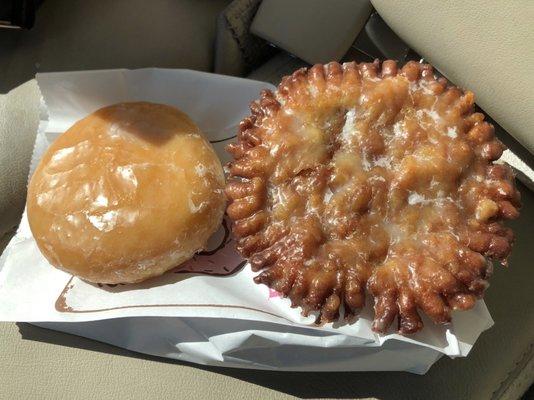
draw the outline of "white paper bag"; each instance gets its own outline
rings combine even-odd
[[[289,302],[265,286],[253,284],[253,273],[236,252],[226,224],[210,239],[210,250],[161,277],[136,285],[93,285],[51,267],[36,246],[24,214],[19,230],[0,259],[0,319],[6,321],[24,321],[91,338],[143,353],[212,365],[300,371],[357,371],[402,370],[423,374],[443,354],[454,357],[467,355],[480,333],[494,324],[482,300],[471,311],[455,313],[449,326],[437,326],[423,317],[426,329],[414,335],[405,337],[396,334],[378,335],[371,330],[372,312],[369,301],[357,320],[350,324],[339,322],[318,327],[313,324],[314,317],[303,318],[298,309],[289,308]],[[206,134],[224,163],[229,159],[223,149],[234,138],[240,120],[248,114],[248,104],[259,96],[260,91],[271,86],[262,82],[185,70],[141,69],[38,74],[37,79],[43,98],[43,110],[31,165],[31,172],[50,143],[76,121],[101,107],[123,101],[148,101],[174,105],[188,113]]]

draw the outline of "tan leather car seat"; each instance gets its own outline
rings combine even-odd
[[[414,49],[455,83],[467,87],[476,93],[476,101],[489,115],[533,153],[534,151],[534,1],[473,0],[469,1],[434,1],[412,0],[399,1],[381,0],[371,0],[375,8],[392,29]]]

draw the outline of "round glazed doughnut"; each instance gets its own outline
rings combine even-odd
[[[143,102],[115,104],[101,109],[78,121],[48,148],[31,179],[28,190],[27,210],[30,227],[39,248],[48,261],[56,267],[91,282],[108,283],[126,283],[137,282],[159,275],[189,259],[206,245],[208,239],[221,223],[225,208],[224,175],[220,162],[208,140],[186,114],[171,106]]]

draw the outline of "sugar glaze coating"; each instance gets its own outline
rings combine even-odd
[[[100,109],[80,120],[54,141],[44,154],[29,184],[27,208],[29,224],[38,247],[49,263],[58,268],[91,282],[112,284],[139,282],[162,274],[188,260],[198,251],[205,249],[209,238],[219,227],[223,217],[225,205],[223,169],[217,155],[207,139],[193,121],[184,113],[172,106],[145,102],[132,102],[111,105]]]
[[[345,317],[355,314],[364,306],[366,291],[373,295],[375,315],[373,330],[384,333],[398,315],[398,330],[404,334],[416,332],[423,327],[419,312],[423,311],[436,323],[449,323],[452,309],[470,309],[487,288],[493,259],[505,264],[513,241],[513,232],[502,225],[502,219],[517,218],[521,200],[509,167],[492,163],[501,156],[504,147],[494,136],[494,130],[481,113],[474,112],[474,95],[435,77],[431,65],[409,62],[401,70],[393,60],[381,63],[332,63],[299,70],[283,79],[276,92],[263,91],[260,99],[251,104],[252,115],[241,121],[237,141],[226,148],[235,160],[228,165],[229,177],[225,192],[230,201],[227,212],[233,222],[233,233],[238,239],[238,249],[259,273],[254,280],[280,292],[305,314],[319,310],[321,323],[339,318],[341,307]]]

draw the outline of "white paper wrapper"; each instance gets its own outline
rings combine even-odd
[[[472,310],[455,314],[449,327],[437,326],[426,319],[424,331],[405,338],[393,332],[380,336],[371,331],[372,311],[371,300],[355,322],[329,324],[319,327],[313,325],[314,317],[305,318],[284,299],[264,286],[252,283],[253,274],[234,251],[232,240],[223,228],[211,239],[212,254],[199,255],[182,267],[159,278],[138,285],[93,285],[80,280],[50,266],[35,245],[24,213],[19,230],[0,259],[0,319],[6,321],[25,321],[99,340],[139,352],[205,364],[267,369],[314,371],[352,370],[356,371],[403,370],[423,374],[443,354],[454,357],[467,355],[480,333],[494,324],[482,300]],[[258,97],[261,89],[271,87],[265,83],[186,70],[143,69],[39,74],[37,78],[43,97],[43,110],[32,161],[31,172],[49,144],[76,121],[99,108],[117,102],[142,100],[174,105],[186,112],[207,135],[224,163],[229,159],[223,149],[235,134],[239,121],[248,114],[248,103]],[[198,266],[205,270],[236,272],[223,276],[182,272]]]

